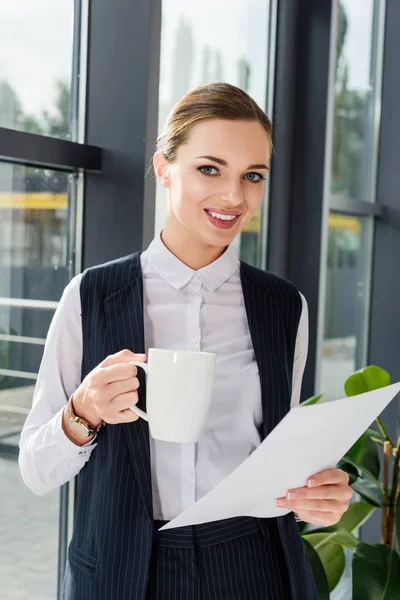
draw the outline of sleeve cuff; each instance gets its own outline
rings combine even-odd
[[[64,407],[52,418],[52,434],[54,442],[60,449],[64,456],[74,456],[78,454],[88,455],[88,457],[97,445],[95,442],[97,435],[95,436],[85,444],[81,446],[76,444],[69,439],[65,433],[62,426],[62,422]]]

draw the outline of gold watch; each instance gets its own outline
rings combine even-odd
[[[90,437],[98,433],[99,431],[105,423],[103,420],[96,428],[92,427],[86,419],[80,417],[75,414],[71,396],[67,404],[66,419],[69,429],[78,435],[84,437]]]

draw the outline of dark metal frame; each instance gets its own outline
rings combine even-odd
[[[100,172],[102,168],[102,148],[44,136],[0,127],[0,161],[21,164],[29,166],[67,171],[80,170]]]
[[[307,298],[310,317],[310,335],[308,359],[303,381],[303,398],[313,395],[317,352],[317,332],[319,308],[319,282],[321,266],[321,232],[323,217],[325,146],[327,119],[330,39],[332,0],[310,0],[305,3],[300,0],[280,0],[278,12],[278,34],[274,112],[273,118],[275,154],[271,171],[270,214],[269,222],[268,269],[294,282]]]
[[[355,216],[368,216],[379,217],[383,216],[383,208],[380,204],[361,201],[341,196],[335,196],[333,194],[330,198],[330,209],[334,211]]]
[[[86,142],[104,148],[102,171],[101,175],[88,173],[85,179],[85,198],[83,248],[83,268],[110,260],[142,249],[143,236],[149,235],[154,226],[154,207],[152,201],[155,195],[151,178],[144,179],[152,152],[152,142],[156,137],[158,114],[158,98],[161,14],[161,0],[137,0],[136,2],[98,0],[92,2],[89,29],[89,56],[87,90],[87,109]]]

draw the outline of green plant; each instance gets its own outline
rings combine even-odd
[[[352,550],[352,600],[400,600],[400,484],[399,480],[400,436],[395,445],[391,440],[379,416],[375,426],[370,427],[349,450],[337,466],[349,474],[349,484],[362,500],[350,503],[348,510],[336,525],[324,528],[310,529],[305,523],[298,523],[316,582],[320,600],[327,600],[341,578],[345,567],[345,548]],[[391,379],[388,372],[376,366],[369,366],[350,376],[345,383],[345,396],[352,396],[390,385]],[[362,543],[354,534],[371,516],[377,509],[382,513],[381,544]],[[380,470],[379,446],[383,447],[383,479],[379,480]],[[306,401],[304,405],[316,404],[324,395],[319,395]],[[389,483],[390,462],[392,462],[392,477]]]

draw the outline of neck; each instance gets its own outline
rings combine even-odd
[[[225,251],[227,247],[216,247],[205,244],[197,238],[188,230],[183,230],[182,226],[177,227],[168,220],[161,234],[161,240],[171,253],[175,256],[182,262],[194,270],[198,270],[210,264],[219,258]]]

